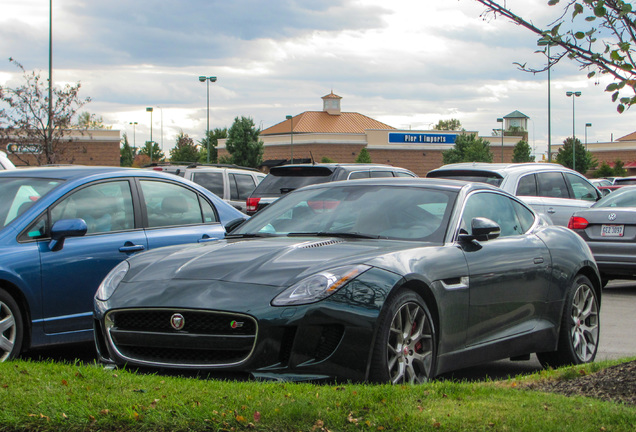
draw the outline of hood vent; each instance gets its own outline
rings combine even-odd
[[[343,243],[345,241],[343,240],[327,240],[323,241],[315,242],[310,242],[304,243],[298,246],[298,248],[306,249],[310,248],[314,248],[332,245],[335,244]]]

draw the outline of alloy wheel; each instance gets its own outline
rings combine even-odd
[[[598,347],[599,333],[599,322],[598,307],[595,295],[592,288],[585,284],[578,286],[573,297],[571,317],[572,321],[571,338],[573,349],[579,359],[583,362],[589,362],[594,356]]]
[[[5,361],[10,355],[15,345],[17,331],[15,318],[11,310],[4,302],[0,302],[0,361]]]

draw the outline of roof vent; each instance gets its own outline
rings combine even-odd
[[[344,240],[335,240],[331,239],[333,240],[328,240],[316,242],[310,242],[301,244],[298,248],[306,249],[311,248],[315,248],[320,247],[327,246],[344,242]]]

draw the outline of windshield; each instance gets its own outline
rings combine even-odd
[[[17,217],[23,213],[40,198],[46,194],[61,183],[61,180],[57,180],[37,178],[16,178],[2,177],[0,180],[0,229],[2,229]]]
[[[624,187],[611,193],[595,203],[592,207],[598,208],[599,207],[636,207],[636,187]]]
[[[487,171],[469,170],[440,170],[427,173],[427,177],[432,178],[441,178],[466,181],[471,182],[479,182],[488,184],[499,187],[504,179],[499,174]]]
[[[350,237],[363,237],[442,242],[456,196],[455,192],[432,188],[395,186],[361,185],[339,185],[331,182],[328,186],[294,192],[279,200],[235,230],[230,235],[324,235]]]

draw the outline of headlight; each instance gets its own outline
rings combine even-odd
[[[372,267],[365,265],[357,265],[340,267],[315,274],[300,281],[284,291],[272,300],[272,306],[284,306],[305,304],[319,301],[331,295],[347,283]]]
[[[110,271],[100,285],[95,295],[96,299],[103,301],[108,300],[112,295],[129,270],[130,266],[127,261],[123,261]]]

